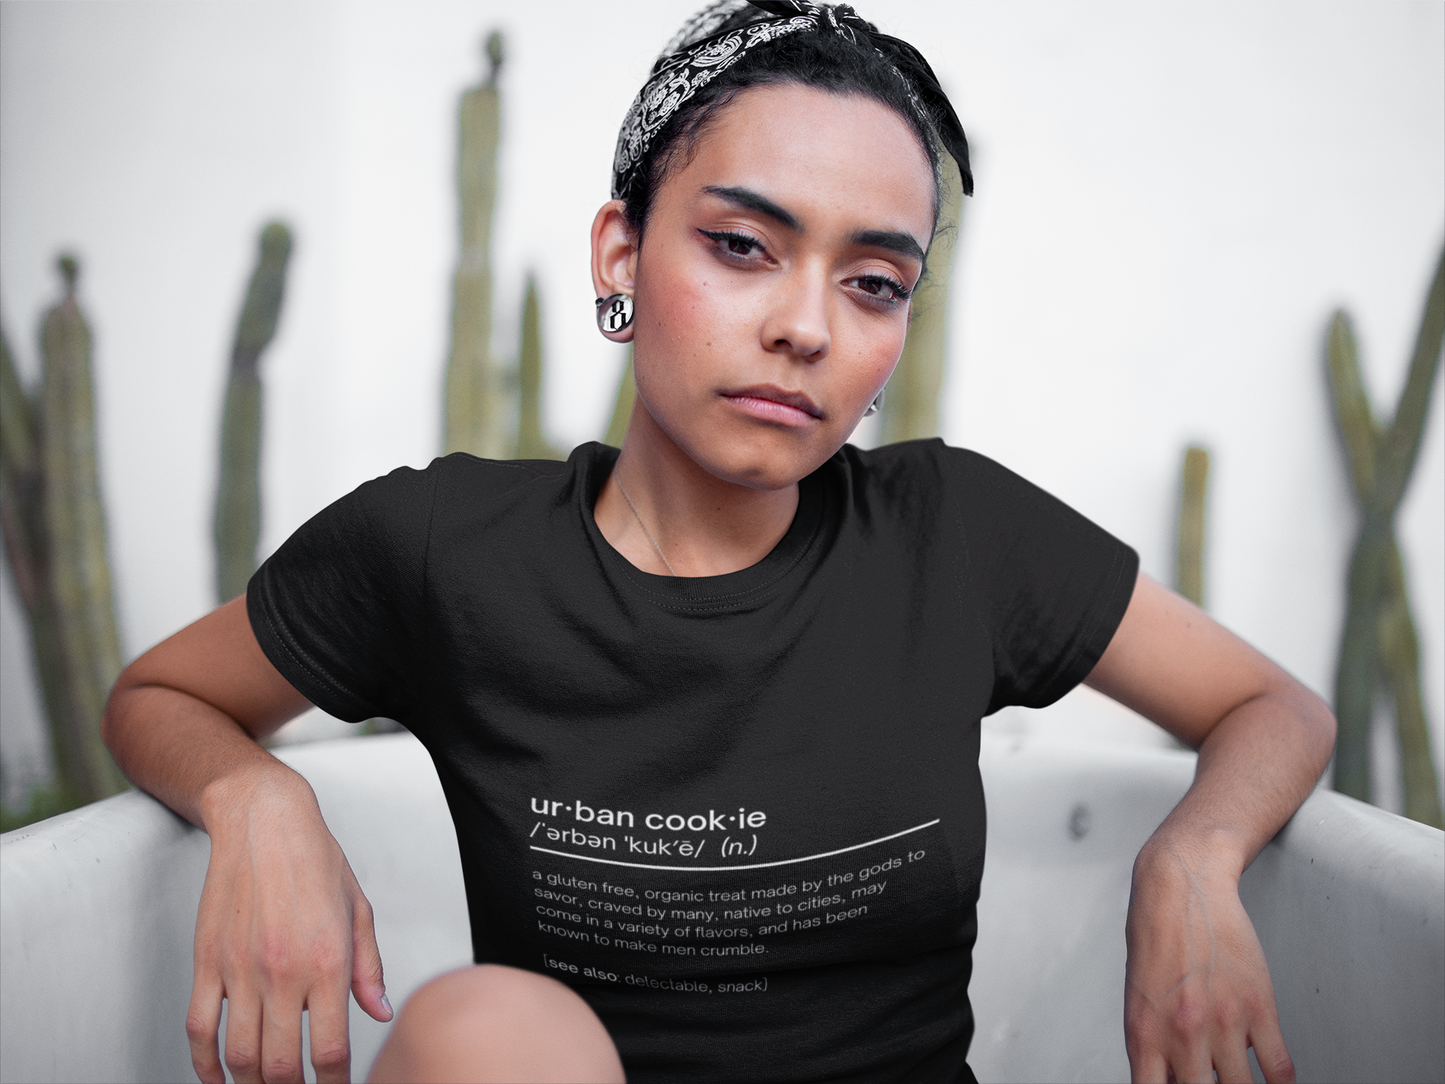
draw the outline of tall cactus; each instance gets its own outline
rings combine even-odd
[[[98,473],[90,330],[76,298],[79,263],[68,254],[57,261],[64,283],[64,297],[44,315],[41,328],[42,376],[38,397],[24,392],[7,344],[0,341],[0,451],[0,518],[11,567],[31,624],[32,642],[48,719],[58,787],[65,805],[92,801],[124,789],[126,782],[100,740],[99,725],[106,698],[122,666]]]
[[[528,274],[524,297],[518,366],[519,408],[515,456],[520,459],[564,459],[563,455],[545,440],[541,420],[541,394],[543,370],[540,307],[535,278]]]
[[[458,171],[461,247],[454,277],[450,354],[445,375],[444,452],[461,451],[496,459],[510,452],[511,442],[506,424],[507,397],[502,375],[491,353],[492,311],[491,230],[497,190],[497,156],[500,134],[500,99],[496,80],[503,60],[503,38],[494,30],[485,43],[490,68],[485,83],[464,93],[460,105]]]
[[[1176,590],[1198,606],[1204,606],[1204,582],[1203,557],[1206,529],[1206,500],[1210,461],[1209,451],[1200,446],[1191,446],[1186,449],[1183,464],[1176,555]]]
[[[259,475],[262,417],[262,389],[259,371],[259,358],[275,334],[284,295],[285,277],[292,244],[290,231],[282,222],[267,222],[260,233],[258,257],[239,317],[233,347],[221,429],[220,467],[213,527],[216,553],[216,585],[218,601],[225,601],[242,593],[256,568],[260,532],[260,496]]]
[[[49,581],[49,549],[44,517],[43,494],[44,477],[41,445],[38,397],[27,393],[20,381],[6,336],[0,329],[0,525],[11,572],[28,619],[32,652],[46,716],[59,789],[67,794],[76,788],[67,785],[61,738],[69,718],[62,642]],[[71,795],[71,805],[81,800]]]
[[[944,153],[939,225],[929,253],[928,272],[913,297],[913,315],[902,356],[890,380],[881,416],[880,443],[887,444],[905,440],[936,436],[939,430],[939,399],[944,375],[949,283],[961,212],[961,177],[956,161]]]
[[[1379,629],[1379,641],[1381,673],[1394,703],[1406,816],[1438,828],[1445,828],[1439,796],[1439,781],[1431,750],[1429,730],[1424,709],[1418,637],[1409,605],[1403,563],[1398,545],[1390,548],[1387,560]]]
[[[44,475],[44,514],[50,549],[49,571],[63,651],[70,712],[62,743],[68,771],[80,794],[90,799],[123,790],[126,782],[100,741],[99,723],[109,691],[120,673],[122,662],[107,549],[105,521],[99,486],[90,330],[74,294],[79,270],[76,259],[66,256],[58,261],[65,283],[65,297],[45,314],[42,326],[43,373],[40,411]]]
[[[1445,255],[1442,251],[1429,292],[1406,382],[1393,420],[1387,428],[1377,421],[1360,373],[1357,342],[1347,314],[1337,310],[1330,325],[1327,360],[1333,402],[1361,515],[1360,532],[1350,561],[1347,610],[1336,677],[1336,711],[1339,723],[1335,765],[1335,789],[1367,801],[1371,793],[1369,730],[1375,705],[1377,676],[1384,677],[1395,705],[1407,816],[1442,827],[1441,805],[1419,684],[1418,639],[1409,606],[1405,572],[1394,530],[1394,518],[1418,454],[1445,335]]]

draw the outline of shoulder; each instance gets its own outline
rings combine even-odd
[[[935,439],[904,442],[865,452],[847,445],[839,454],[855,506],[880,518],[885,516],[914,529],[943,531],[957,538],[975,559],[989,563],[1013,559],[1022,553],[1047,550],[1056,559],[1075,546],[1107,548],[1119,544],[1089,519],[1037,485],[985,455]]]
[[[424,492],[433,496],[448,490],[465,489],[476,495],[502,495],[541,478],[556,477],[570,473],[571,461],[523,460],[512,461],[483,459],[464,452],[454,452],[437,458],[423,468],[399,467],[360,486],[357,492],[363,492],[373,499],[413,499]]]
[[[960,498],[972,507],[990,496],[997,498],[1019,491],[1042,492],[1022,477],[990,458],[972,450],[951,446],[938,437],[897,443],[868,451],[847,444],[838,454],[853,485],[905,502],[928,496]]]
[[[461,451],[436,458],[424,468],[401,467],[361,485],[344,499],[370,514],[410,516],[460,502],[474,508],[511,503],[537,493],[570,485],[582,473],[611,450],[599,445],[582,445],[565,461],[537,460],[486,460]]]
[[[438,458],[422,469],[404,466],[366,482],[327,506],[302,525],[279,551],[283,558],[311,564],[318,560],[410,566],[423,559],[439,529],[445,538],[484,524],[516,520],[523,507],[544,508],[557,506],[559,493],[571,492],[573,480],[592,462],[609,451],[600,445],[579,447],[568,461],[491,461],[458,452]]]

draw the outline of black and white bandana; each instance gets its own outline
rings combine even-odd
[[[801,32],[832,32],[854,43],[868,43],[897,72],[909,93],[910,102],[925,126],[936,129],[945,148],[958,161],[965,194],[973,193],[966,138],[956,116],[927,61],[909,44],[878,32],[847,5],[815,4],[802,0],[718,0],[689,19],[661,53],[648,80],[635,99],[623,121],[614,157],[612,198],[627,200],[653,141],[680,108],[700,90],[756,46]],[[747,8],[756,9],[757,19],[730,30],[718,30]]]

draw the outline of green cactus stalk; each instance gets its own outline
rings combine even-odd
[[[6,335],[0,328],[0,524],[11,569],[21,599],[28,613],[32,614],[42,598],[46,572],[39,566],[45,551],[40,508],[42,478],[37,406],[20,381]]]
[[[292,242],[290,232],[284,224],[273,221],[262,227],[257,262],[251,276],[235,334],[221,429],[220,466],[213,527],[216,555],[216,599],[223,602],[243,593],[256,568],[260,531],[260,489],[259,478],[262,417],[262,389],[259,371],[260,357],[275,335],[284,296],[285,278]]]
[[[939,401],[944,375],[948,309],[948,291],[961,211],[961,179],[957,163],[947,154],[942,155],[942,180],[939,225],[928,256],[928,271],[914,293],[911,320],[904,349],[890,381],[881,414],[880,444],[887,444],[939,434]]]
[[[1204,606],[1204,582],[1203,557],[1206,529],[1206,500],[1210,461],[1209,451],[1197,445],[1186,448],[1183,464],[1176,555],[1176,591],[1200,607]]]
[[[121,670],[122,660],[107,550],[105,519],[99,487],[90,330],[74,294],[79,268],[74,257],[63,256],[58,263],[65,281],[65,296],[43,318],[41,340],[44,361],[39,413],[43,478],[43,524],[49,551],[46,567],[60,646],[66,708],[54,735],[59,773],[80,801],[93,801],[126,788],[126,781],[100,739],[100,720],[108,694]]]
[[[500,134],[500,102],[497,79],[503,59],[503,38],[494,31],[485,42],[490,69],[485,83],[464,93],[460,107],[458,173],[461,243],[458,266],[454,274],[451,345],[444,386],[444,452],[463,451],[493,459],[506,455],[511,446],[505,423],[507,396],[502,376],[491,354],[492,314],[491,230],[497,190],[497,158]]]
[[[61,745],[69,714],[62,646],[53,598],[49,588],[48,545],[44,520],[42,456],[37,397],[24,391],[6,336],[0,328],[0,529],[13,579],[28,619],[31,647],[47,723],[56,781],[52,787],[32,794],[25,812],[16,817],[3,810],[4,831],[79,804],[82,800],[67,773],[69,743]]]
[[[1357,342],[1347,314],[1339,310],[1332,319],[1326,360],[1334,407],[1361,515],[1360,532],[1350,561],[1347,611],[1336,675],[1336,712],[1339,723],[1334,788],[1368,802],[1371,794],[1369,735],[1377,693],[1376,676],[1385,676],[1394,703],[1401,750],[1406,810],[1439,825],[1439,796],[1419,687],[1418,642],[1405,593],[1405,576],[1392,523],[1418,454],[1445,333],[1445,255],[1442,251],[1429,292],[1407,378],[1393,421],[1386,428],[1377,421],[1361,376]]]
[[[1405,816],[1437,828],[1445,828],[1445,812],[1441,805],[1438,774],[1433,758],[1423,700],[1418,636],[1409,604],[1404,565],[1398,545],[1392,545],[1387,553],[1379,629],[1379,655],[1382,674],[1394,705],[1400,754]]]
[[[632,349],[629,345],[612,412],[603,442],[610,446],[620,448],[625,437],[636,398],[636,388],[632,363]]]
[[[1362,380],[1355,337],[1348,316],[1340,310],[1332,319],[1328,341],[1328,370],[1337,424],[1346,450],[1354,489],[1362,510],[1361,532],[1351,558],[1348,580],[1348,605],[1337,667],[1335,708],[1339,726],[1335,759],[1334,788],[1368,802],[1371,795],[1369,729],[1375,707],[1376,645],[1380,589],[1383,578],[1383,531],[1372,513],[1371,500],[1375,473],[1374,458],[1380,433]]]
[[[543,373],[540,308],[535,278],[528,274],[524,297],[518,367],[519,393],[519,412],[515,458],[524,459],[565,459],[563,455],[544,439],[541,421],[541,393]]]

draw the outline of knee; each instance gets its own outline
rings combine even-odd
[[[405,1002],[371,1074],[372,1080],[623,1081],[621,1064],[608,1033],[587,1004],[568,987],[546,976],[499,965],[483,965],[450,972],[424,984]]]
[[[507,966],[488,964],[459,969],[430,980],[415,992],[402,1009],[399,1026],[426,1027],[432,1034],[476,1037],[479,1032],[496,1032],[514,1029],[567,1028],[594,1022],[602,1026],[585,1002],[567,986],[547,976]]]

